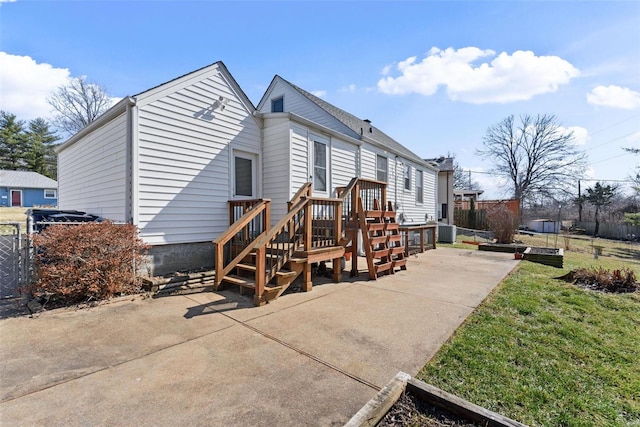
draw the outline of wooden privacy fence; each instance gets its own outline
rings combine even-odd
[[[454,209],[454,224],[459,227],[474,229],[481,229],[483,230],[488,228],[486,214],[486,210],[482,210]]]

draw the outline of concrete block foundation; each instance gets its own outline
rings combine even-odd
[[[143,268],[143,274],[149,276],[158,276],[182,270],[207,269],[214,269],[214,245],[210,242],[193,242],[195,243],[172,244],[151,246],[148,252],[146,265]]]

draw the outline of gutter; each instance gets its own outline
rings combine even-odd
[[[120,101],[84,128],[54,149],[56,153],[60,153],[71,146],[84,137],[118,116],[126,112],[128,107],[135,105],[136,101],[134,97],[127,96]]]

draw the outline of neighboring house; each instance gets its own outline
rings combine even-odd
[[[56,181],[35,172],[29,171],[0,170],[0,206],[11,207],[57,206],[58,202],[57,191],[58,185]]]
[[[213,262],[213,240],[229,226],[229,200],[271,198],[271,224],[277,222],[287,210],[286,202],[307,181],[313,182],[313,195],[335,197],[337,187],[346,185],[355,176],[388,182],[387,199],[394,201],[401,221],[417,224],[436,217],[436,169],[370,124],[331,105],[276,76],[256,109],[221,61],[135,95],[125,98],[91,124],[60,146],[58,150],[60,208],[81,210],[114,220],[130,222],[138,226],[143,240],[151,246],[151,274],[160,274],[186,268],[211,266]]]
[[[438,187],[437,198],[438,214],[438,222],[452,225],[454,222],[454,158],[440,156],[442,157],[424,160],[438,167]]]

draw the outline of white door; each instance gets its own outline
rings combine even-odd
[[[310,162],[309,169],[311,174],[309,179],[312,183],[313,195],[321,197],[328,197],[330,193],[331,187],[329,155],[329,139],[317,135],[310,134],[309,144]]]
[[[234,150],[232,164],[232,199],[254,199],[258,197],[257,182],[257,154],[239,151]]]

